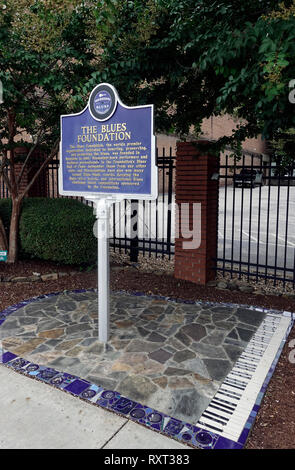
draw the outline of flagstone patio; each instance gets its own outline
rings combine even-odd
[[[131,399],[188,423],[195,424],[212,399],[224,379],[264,318],[265,313],[244,308],[204,303],[190,304],[144,296],[137,296],[125,293],[111,293],[111,337],[107,346],[98,341],[98,314],[97,293],[93,290],[81,293],[67,292],[30,303],[12,313],[0,328],[2,347],[37,364],[54,368],[77,376],[110,390],[114,390]]]

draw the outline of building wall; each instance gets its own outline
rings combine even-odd
[[[228,115],[222,116],[213,116],[208,119],[204,119],[202,126],[203,138],[211,140],[216,140],[224,136],[230,136],[237,127],[239,121],[232,118]],[[266,153],[266,144],[264,140],[260,137],[256,138],[246,139],[243,145],[243,149],[250,152],[261,153]]]
[[[224,136],[230,136],[236,128],[238,124],[238,120],[233,119],[228,115],[223,116],[212,116],[211,118],[203,120],[202,129],[202,136],[200,137],[206,140],[216,140]],[[243,144],[243,149],[247,151],[262,154],[267,154],[266,142],[260,137],[246,140]],[[172,147],[172,153],[176,151],[176,143],[178,139],[176,136],[167,136],[163,134],[157,134],[157,146],[162,154],[163,147],[168,155],[169,153],[169,147]]]
[[[234,119],[228,115],[224,115],[222,116],[213,116],[208,119],[204,119],[202,126],[202,134],[201,138],[207,140],[216,140],[224,136],[228,136],[232,135],[233,131],[237,126],[239,121]],[[242,146],[245,151],[250,153],[246,153],[243,161],[245,165],[257,164],[261,165],[261,161],[259,157],[253,157],[249,154],[263,154],[265,159],[267,159],[267,149],[266,142],[260,137],[256,138],[246,139]],[[178,139],[176,136],[167,136],[163,134],[157,134],[157,145],[159,153],[159,157],[163,155],[163,150],[168,157],[171,147],[172,155],[176,155],[176,143]],[[233,162],[231,158],[226,159],[226,155],[229,155],[229,150],[220,154],[220,166],[226,165],[226,160],[229,164]],[[163,183],[162,170],[159,170],[159,191],[161,192],[163,188]],[[221,167],[220,174],[225,174],[225,169]],[[165,188],[169,188],[166,181],[167,177],[165,175]],[[221,186],[225,181],[221,178],[220,182]],[[173,182],[173,189],[174,187],[174,180]]]

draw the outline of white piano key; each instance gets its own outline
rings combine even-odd
[[[202,416],[203,418],[205,417],[212,420],[214,422],[223,425],[221,426],[225,426],[228,424],[229,418],[228,416],[226,417],[219,415],[221,414],[216,413],[216,411],[210,407],[208,407]]]
[[[247,385],[247,381],[245,380],[246,379],[242,380],[238,378],[233,378],[232,376],[228,376],[225,380],[224,383],[228,383],[230,385],[235,385],[241,387],[243,389]]]
[[[231,386],[226,383],[223,383],[221,387],[220,386],[220,391],[223,393],[227,394],[237,399],[240,399],[242,395],[241,391]]]
[[[246,348],[241,355],[235,365],[222,384],[197,424],[205,429],[219,434],[232,440],[237,441],[242,432],[259,394],[262,386],[283,340],[284,340],[292,318],[287,316],[268,314],[257,331],[252,337]]]
[[[212,398],[211,404],[213,404],[219,406],[225,410],[227,410],[232,413],[235,409],[235,405],[233,403],[229,403],[231,402],[218,398],[220,397],[215,396],[213,400]]]
[[[202,415],[202,416],[199,421],[200,425],[202,421],[205,425],[218,428],[220,430],[219,433],[225,432],[224,431],[225,427],[229,433],[230,432],[234,437],[238,432],[240,436],[240,425],[232,421],[231,422],[229,426],[229,424],[226,426],[221,424],[216,421],[213,421],[215,420],[207,417],[209,416]]]
[[[239,358],[248,361],[250,362],[248,363],[253,363],[253,365],[257,364],[259,361],[258,357],[254,355],[249,353],[243,352]]]
[[[241,372],[237,370],[232,370],[229,375],[230,379],[231,378],[239,377],[247,379],[251,379],[252,375],[245,372]]]
[[[231,394],[227,393],[221,388],[216,394],[213,399],[216,397],[217,398],[221,400],[223,400],[234,406],[236,406],[236,405],[239,400],[239,398],[231,396],[229,395]]]
[[[250,372],[254,372],[255,371],[256,365],[250,364],[248,362],[241,360],[236,363],[235,368],[238,369]]]
[[[245,378],[238,375],[237,374],[240,374],[240,371],[231,371],[231,374],[227,376],[227,377],[224,381],[224,383],[232,384],[238,386],[236,387],[240,387],[244,388],[248,381]],[[238,373],[236,374],[233,373],[236,372]]]
[[[202,420],[201,418],[196,425],[202,428],[219,434],[222,435],[224,430],[224,427],[219,425],[219,426],[211,420],[209,420],[205,417],[202,416]]]
[[[210,404],[208,408],[206,410],[206,414],[210,413],[214,414],[222,420],[226,420],[226,424],[235,422],[238,426],[241,420],[241,416],[244,415],[244,412],[239,414],[235,412],[230,414],[225,412],[224,410],[218,408],[213,406]]]
[[[247,396],[249,397],[245,397],[242,399],[238,400],[235,404],[235,409],[233,415],[239,414],[239,411],[237,411],[237,407],[239,404],[239,406],[238,410],[245,410],[240,412],[242,412],[245,414],[247,411],[248,407],[248,403],[253,401],[252,398],[252,397]]]

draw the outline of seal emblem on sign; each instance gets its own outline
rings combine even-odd
[[[117,103],[117,99],[112,87],[107,84],[101,84],[96,87],[92,92],[89,100],[89,104],[91,113],[96,120],[104,121],[112,116],[116,108]]]

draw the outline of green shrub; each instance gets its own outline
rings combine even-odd
[[[20,247],[23,254],[27,257],[35,258],[52,261],[65,264],[82,265],[95,263],[97,258],[97,241],[93,234],[93,227],[95,220],[92,208],[76,200],[62,198],[58,199],[38,198],[27,198],[24,202],[22,209],[20,220]]]

